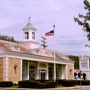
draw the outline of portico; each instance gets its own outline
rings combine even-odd
[[[31,61],[23,60],[22,63],[22,80],[33,80],[31,79],[36,80],[48,80],[52,79],[53,81],[54,77],[54,63],[43,62],[35,61]],[[56,79],[67,79],[67,75],[69,74],[65,75],[67,71],[67,67],[66,66],[68,65],[64,64],[59,64],[61,63],[57,64],[56,65]]]

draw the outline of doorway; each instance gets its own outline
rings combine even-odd
[[[44,70],[40,70],[40,78],[41,80],[45,80],[46,76],[46,71]]]

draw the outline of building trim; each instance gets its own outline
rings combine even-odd
[[[20,66],[21,64],[20,68],[21,66],[20,74],[21,72],[20,80],[22,80],[22,58],[20,61]]]
[[[23,28],[23,31],[28,30],[32,30],[36,31],[36,28],[31,27],[29,28]]]
[[[3,81],[8,81],[8,57],[4,57],[3,60]]]
[[[15,53],[12,53],[12,52],[7,52],[7,53],[5,53],[6,54],[0,55],[0,57],[7,56],[7,57],[11,57],[11,58],[19,58],[24,60],[30,60],[30,61],[48,62],[48,63],[54,63],[54,59],[49,57],[49,58],[48,57],[45,58],[44,56],[43,58],[40,58],[40,55],[39,58],[38,57],[36,58],[34,56],[32,57],[31,55],[27,55],[27,54],[19,54],[15,52]],[[55,60],[55,63],[58,63],[58,64],[70,64],[70,65],[73,65],[74,62],[73,61],[69,61],[69,60],[60,60],[60,59],[57,59]],[[42,57],[42,56],[41,56]],[[34,57],[34,58],[33,57]],[[37,59],[38,58],[38,59]]]
[[[25,57],[35,59],[39,60],[39,59],[41,60],[45,59],[43,60],[48,60],[52,61],[50,60],[54,61],[54,59],[53,57],[48,57],[39,55],[29,54],[19,52],[15,52],[9,51],[5,53],[7,55],[20,57],[27,58]],[[65,62],[74,63],[74,61],[70,60],[61,59],[55,58],[55,59],[57,61],[61,61],[67,63]],[[37,59],[37,58],[38,58],[38,59]]]

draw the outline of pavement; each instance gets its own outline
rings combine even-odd
[[[90,84],[89,86],[79,86],[67,87],[54,88],[50,88],[42,89],[38,89],[26,88],[0,88],[0,90],[71,90],[83,88],[83,89],[88,88],[90,88]]]

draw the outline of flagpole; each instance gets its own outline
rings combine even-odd
[[[54,47],[53,46],[54,50],[54,81],[56,81],[56,70],[55,57],[55,25],[53,25],[54,35],[53,39],[53,43]]]

